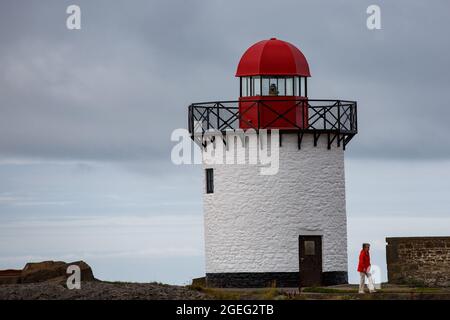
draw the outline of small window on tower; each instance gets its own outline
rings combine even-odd
[[[262,95],[265,96],[269,95],[269,78],[267,77],[263,77],[262,80]]]
[[[213,170],[212,168],[208,168],[207,170],[206,168],[206,193],[213,193],[214,191],[214,185],[213,174]]]
[[[241,86],[242,96],[244,97],[248,96],[248,85],[247,87],[248,78],[244,77],[242,77],[241,80]]]
[[[306,86],[305,81],[306,83],[306,79],[305,77],[301,77],[300,80],[300,95],[302,96],[306,96]]]
[[[299,87],[300,89],[299,81],[299,77],[294,77],[294,96],[301,96],[302,93],[300,92]]]
[[[261,79],[258,75],[258,77],[252,77],[253,83],[253,91],[252,96],[260,96],[261,94]]]
[[[293,79],[294,78],[290,77],[286,79],[286,95],[288,96],[292,96],[293,94],[294,85],[293,83]]]
[[[286,94],[285,88],[286,80],[285,78],[278,78],[277,80],[278,94],[282,96],[285,96]]]

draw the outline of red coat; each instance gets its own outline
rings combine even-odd
[[[370,256],[369,252],[365,252],[364,250],[361,250],[359,257],[358,269],[356,270],[359,272],[367,272],[367,270],[370,266]]]

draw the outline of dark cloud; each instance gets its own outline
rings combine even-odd
[[[237,83],[234,74],[239,57],[248,46],[258,40],[275,36],[298,45],[309,59],[313,77],[310,86],[311,97],[353,99],[358,101],[360,133],[351,144],[348,154],[353,157],[450,158],[449,125],[450,110],[447,106],[446,92],[450,86],[448,75],[450,68],[450,40],[446,34],[450,4],[444,1],[437,1],[430,4],[399,1],[381,4],[383,30],[369,31],[365,25],[367,1],[350,2],[330,1],[167,1],[77,1],[82,9],[82,31],[70,31],[65,28],[65,9],[70,1],[3,1],[0,5],[0,39],[2,43],[0,54],[0,155],[6,157],[26,157],[105,160],[168,159],[170,155],[170,133],[175,128],[186,126],[186,105],[194,101],[237,98]]]

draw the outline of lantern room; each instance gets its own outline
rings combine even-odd
[[[267,40],[260,41],[248,48],[241,58],[235,76],[240,78],[240,87],[239,110],[242,116],[240,120],[240,128],[244,129],[253,128],[263,128],[267,129],[276,128],[282,129],[299,128],[307,128],[308,124],[307,105],[306,101],[308,94],[307,78],[310,77],[309,65],[303,53],[296,47],[288,42],[274,38]]]

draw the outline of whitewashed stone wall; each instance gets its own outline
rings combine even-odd
[[[204,165],[204,168],[214,168],[214,193],[208,194],[204,191],[204,212],[206,267],[206,273],[245,272],[299,272],[298,249],[298,235],[322,235],[323,271],[347,271],[347,243],[345,197],[344,151],[335,144],[328,151],[325,135],[319,139],[317,147],[314,147],[312,135],[304,135],[301,151],[297,146],[297,136],[284,134],[280,151],[280,169],[277,175],[261,175],[257,165]]]

